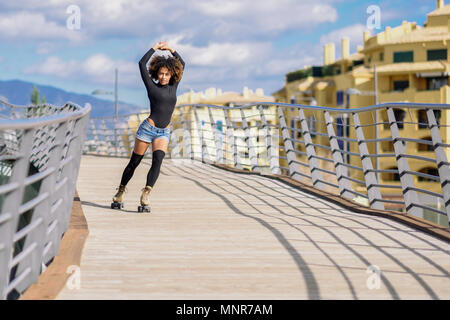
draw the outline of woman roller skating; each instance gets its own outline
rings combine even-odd
[[[113,198],[113,202],[110,208],[123,208],[123,197],[127,184],[132,177],[136,168],[142,159],[149,145],[152,144],[152,164],[147,176],[146,185],[142,190],[138,212],[150,212],[149,201],[149,194],[153,187],[159,175],[161,165],[169,144],[170,132],[170,122],[177,99],[176,93],[179,82],[181,79],[185,64],[179,54],[169,46],[167,42],[158,42],[145,54],[139,62],[139,67],[142,79],[145,85],[150,103],[150,116],[141,123],[136,133],[134,149],[130,160],[123,173],[118,191]],[[167,50],[172,53],[172,57],[167,58],[162,56],[157,56],[153,58],[147,70],[147,63],[156,50]],[[152,80],[157,78],[157,83]]]

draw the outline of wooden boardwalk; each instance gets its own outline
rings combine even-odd
[[[450,247],[449,243],[390,219],[355,213],[301,191],[276,180],[259,176],[237,174],[195,161],[176,159],[165,159],[157,182],[150,196],[152,213],[138,214],[136,208],[151,160],[145,157],[128,186],[124,211],[110,210],[110,202],[128,159],[83,156],[77,187],[90,232],[84,247],[80,267],[80,287],[67,286],[58,294],[58,299],[356,299],[450,299]],[[369,270],[380,270],[379,282],[376,274]]]

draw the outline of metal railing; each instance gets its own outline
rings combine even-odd
[[[39,276],[58,253],[61,239],[68,228],[84,140],[91,107],[88,103],[84,108],[69,102],[60,107],[47,104],[24,106],[13,105],[0,100],[0,250],[0,299],[14,299],[19,297],[29,286],[37,281]]]
[[[450,130],[450,105],[434,104],[389,103],[354,109],[331,108],[280,103],[257,103],[233,107],[199,104],[177,105],[171,123],[171,136],[168,155],[173,158],[188,158],[210,163],[219,163],[242,169],[264,173],[284,174],[320,189],[327,190],[376,209],[402,210],[408,214],[432,220],[448,227],[450,212],[450,171],[448,163]],[[98,154],[130,157],[137,128],[149,113],[122,116],[91,119],[84,150],[85,154]]]

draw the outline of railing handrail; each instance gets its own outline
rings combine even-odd
[[[220,106],[208,104],[190,103],[192,104],[181,104],[176,106],[178,109],[179,107],[192,106],[208,107],[212,108],[230,110],[243,109],[261,105],[264,106],[279,106],[300,109],[319,111],[337,112],[346,113],[357,113],[370,111],[379,110],[389,107],[399,108],[422,109],[426,108],[435,110],[438,109],[450,109],[450,104],[436,104],[416,103],[396,102],[384,103],[376,105],[369,106],[357,108],[337,108],[305,105],[284,103],[278,102],[257,102],[248,104],[232,106]]]
[[[16,299],[32,284],[36,282],[43,271],[58,253],[61,239],[68,228],[82,151],[91,107],[88,103],[83,107],[68,101],[61,108],[47,103],[25,106],[13,105],[0,100],[1,103],[11,108],[10,118],[0,120],[0,175],[1,179],[0,194],[0,299]]]
[[[450,145],[441,129],[450,127],[448,112],[437,113],[436,111],[450,110],[450,104],[392,102],[357,108],[338,108],[271,102],[253,102],[241,105],[229,106],[195,103],[175,105],[176,120],[171,123],[173,131],[169,146],[177,158],[183,149],[183,157],[226,164],[241,169],[245,166],[253,171],[270,169],[271,173],[286,174],[295,179],[311,182],[315,188],[336,188],[341,196],[352,199],[362,196],[373,209],[385,209],[385,203],[396,210],[402,202],[407,213],[419,217],[425,214],[424,208],[443,214],[450,220],[450,171],[446,154]],[[101,154],[129,156],[134,139],[134,132],[146,111],[114,117],[91,118],[92,130],[87,151]],[[414,139],[418,125],[420,135],[428,134],[431,138],[425,143],[431,147],[435,157],[422,157],[414,154],[423,151],[418,147],[411,149],[405,145],[415,143],[420,144],[423,139]],[[437,192],[428,190],[428,186],[414,187],[424,179],[428,181],[440,181],[442,189]],[[401,189],[401,193],[396,192],[400,200],[390,199],[392,189]],[[440,195],[437,200],[426,199],[428,206],[422,206],[426,195],[431,196]],[[420,161],[409,168],[408,160]],[[179,142],[181,129],[185,145]],[[250,123],[249,118],[256,120],[256,124]],[[402,115],[397,113],[397,109],[404,111]],[[402,131],[407,125],[410,131]],[[263,145],[268,150],[261,152]]]
[[[174,106],[177,108],[192,106],[207,107],[218,109],[231,110],[236,110],[248,108],[261,105],[264,106],[279,106],[300,109],[320,111],[324,111],[346,113],[357,113],[383,109],[387,107],[406,108],[419,109],[428,108],[436,110],[437,109],[450,109],[450,104],[437,104],[415,103],[393,102],[357,108],[344,108],[346,107],[338,108],[293,104],[277,102],[254,102],[248,104],[232,106],[222,106],[198,103],[181,104]],[[118,118],[128,117],[148,113],[148,111],[141,110],[143,111],[118,115]],[[112,115],[111,116],[93,117],[89,118],[93,120],[116,118]]]
[[[35,105],[29,105],[25,106],[21,105],[13,105],[2,100],[0,100],[0,103],[4,104],[11,107],[24,109],[29,108],[35,108],[41,106],[47,106],[54,107],[55,110],[62,109],[66,105],[71,105],[78,109],[78,111],[65,112],[59,113],[55,115],[49,115],[36,118],[20,119],[0,119],[0,130],[13,129],[27,129],[35,127],[37,123],[42,126],[54,124],[60,122],[67,121],[79,118],[84,116],[90,112],[92,107],[88,102],[84,107],[82,107],[75,103],[69,101],[61,107],[46,103]]]

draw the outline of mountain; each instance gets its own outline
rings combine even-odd
[[[45,96],[47,103],[57,106],[60,106],[69,101],[82,106],[86,103],[90,103],[92,107],[90,117],[114,116],[115,112],[114,102],[112,101],[96,98],[95,96],[70,92],[51,86],[36,84],[20,80],[0,80],[0,99],[6,99],[8,103],[19,105],[26,105],[30,104],[31,93],[34,84],[40,92],[40,97]],[[128,114],[141,111],[143,107],[119,101],[118,104],[119,114]]]

